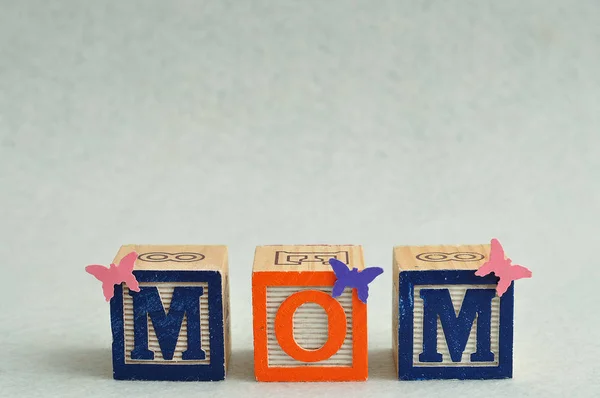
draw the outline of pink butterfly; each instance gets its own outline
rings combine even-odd
[[[135,261],[138,257],[136,252],[131,252],[121,259],[118,266],[111,264],[108,268],[101,265],[90,265],[85,268],[86,272],[92,275],[102,282],[102,287],[105,298],[108,303],[114,294],[114,286],[123,282],[125,282],[130,289],[138,293],[140,290],[138,283],[132,272],[134,267]]]
[[[489,259],[489,261],[485,262],[474,274],[481,277],[493,272],[499,279],[497,287],[498,296],[501,297],[511,285],[512,281],[524,278],[529,278],[532,276],[532,272],[528,269],[520,265],[513,265],[510,258],[505,258],[504,249],[498,240],[494,238],[491,241],[491,249]]]

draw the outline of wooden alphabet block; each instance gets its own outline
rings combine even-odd
[[[393,340],[394,356],[400,380],[450,379],[495,379],[512,377],[513,317],[514,283],[500,298],[496,292],[498,278],[492,274],[481,277],[475,275],[475,271],[489,259],[490,245],[472,245],[468,246],[446,246],[394,247],[393,320]]]
[[[115,285],[114,297],[110,301],[113,340],[113,367],[115,379],[198,381],[224,380],[230,348],[228,265],[226,246],[151,246],[129,245],[121,247],[113,263],[118,264],[123,257],[132,252],[137,252],[133,273],[139,284],[140,292],[131,291],[125,284]]]
[[[336,277],[328,261],[334,258],[360,270],[364,268],[362,246],[309,245],[305,246],[267,246],[257,247],[254,261],[252,283],[254,335],[254,354],[255,374],[257,381],[361,381],[367,379],[368,371],[367,348],[367,305],[359,300],[356,290],[346,287],[340,297],[332,298],[332,290]]]

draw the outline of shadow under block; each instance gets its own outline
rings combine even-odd
[[[114,261],[117,265],[121,258],[133,251],[138,253],[133,272],[140,286],[140,293],[130,291],[125,284],[115,285],[115,293],[110,303],[113,341],[113,373],[115,379],[130,380],[210,381],[224,380],[231,347],[229,309],[228,265],[227,246],[152,246],[128,245],[121,248]]]
[[[367,306],[359,300],[355,289],[346,288],[339,298],[331,298],[331,291],[336,278],[328,262],[332,257],[360,270],[364,268],[362,247],[347,245],[310,245],[306,246],[263,246],[256,249],[253,269],[252,288],[254,339],[254,358],[256,381],[365,381],[368,374],[367,341]]]
[[[447,246],[395,247],[393,252],[394,266],[393,289],[393,340],[394,358],[400,380],[451,379],[496,379],[512,377],[513,319],[514,282],[501,298],[496,294],[497,278],[492,274],[480,278],[473,273],[487,260],[490,252],[490,245],[465,245],[461,246]]]

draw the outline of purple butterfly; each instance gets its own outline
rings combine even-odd
[[[366,268],[360,271],[356,268],[349,269],[346,264],[332,257],[329,262],[337,278],[332,290],[332,297],[339,297],[343,292],[346,287],[356,288],[358,293],[358,297],[363,303],[367,303],[368,293],[368,284],[374,280],[378,276],[383,273],[383,269],[378,267],[372,267]]]

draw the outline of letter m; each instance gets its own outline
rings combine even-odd
[[[471,332],[475,318],[477,316],[477,327],[476,334],[477,341],[476,352],[471,355],[471,362],[490,362],[494,360],[494,354],[491,350],[491,319],[492,301],[496,293],[494,289],[467,289],[460,311],[457,315],[448,289],[420,289],[420,295],[423,300],[424,311],[423,320],[423,351],[419,356],[420,362],[442,362],[442,355],[437,350],[437,334],[438,316],[442,326],[451,358],[453,362],[460,362]]]
[[[165,310],[157,288],[153,287],[141,287],[140,293],[129,292],[133,299],[134,333],[134,348],[131,352],[131,358],[138,360],[154,360],[154,352],[148,349],[148,317],[150,317],[164,360],[172,360],[185,314],[187,320],[187,350],[182,353],[182,360],[205,360],[205,353],[201,347],[200,308],[200,298],[203,294],[203,287],[175,287],[173,293],[168,314]]]

